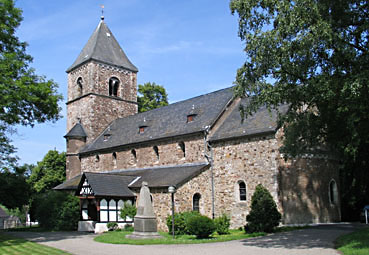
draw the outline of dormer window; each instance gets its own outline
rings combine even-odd
[[[117,97],[118,96],[119,80],[117,78],[113,77],[109,79],[109,96],[113,96]]]
[[[139,132],[140,134],[144,133],[146,128],[148,127],[146,126],[140,126],[139,128]]]
[[[108,134],[104,134],[104,141],[107,141],[110,137],[112,135]]]
[[[196,114],[190,114],[192,115],[187,115],[187,123],[194,121],[194,120],[196,116]]]

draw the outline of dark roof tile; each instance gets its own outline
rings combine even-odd
[[[218,116],[233,97],[233,92],[232,88],[228,88],[175,103],[166,106],[142,113],[115,120],[107,127],[105,131],[90,144],[83,148],[79,153],[85,153],[117,147],[132,144],[150,141],[155,139],[159,139],[194,133],[203,131],[214,123]],[[192,109],[196,109],[196,115],[192,122],[187,123],[187,115]],[[139,127],[145,124],[146,127],[143,133],[139,133]],[[108,139],[104,139],[104,134],[108,131],[111,135]]]
[[[230,115],[226,118],[222,124],[210,138],[209,140],[212,141],[228,139],[231,139],[244,136],[256,135],[257,134],[276,131],[277,127],[277,113],[275,110],[269,111],[266,107],[262,107],[256,112],[242,121],[239,109],[240,104],[247,105],[248,99],[244,97],[234,108]],[[287,111],[288,107],[287,105],[283,105],[278,108],[279,112],[283,113]]]
[[[67,138],[74,137],[83,138],[87,137],[86,131],[85,130],[82,125],[83,124],[78,123],[63,137]]]
[[[79,55],[75,61],[66,71],[69,72],[86,62],[90,60],[94,60],[103,63],[125,68],[134,72],[138,72],[138,69],[130,61],[122,49],[110,30],[102,19],[94,32],[91,36]]]

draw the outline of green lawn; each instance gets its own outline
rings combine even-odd
[[[138,245],[155,244],[194,244],[201,243],[220,242],[243,239],[258,236],[262,236],[266,233],[261,233],[247,234],[243,231],[237,230],[230,230],[230,234],[226,235],[221,235],[213,234],[211,238],[205,239],[196,239],[195,236],[188,235],[178,236],[174,240],[171,235],[166,232],[159,232],[164,237],[160,239],[133,240],[124,237],[128,234],[130,234],[133,232],[119,231],[112,231],[104,233],[93,240],[104,243],[121,244],[134,244]]]
[[[22,255],[26,254],[39,255],[43,255],[66,254],[70,254],[63,251],[53,248],[42,245],[22,239],[13,237],[13,236],[3,234],[5,233],[0,233],[0,255]]]
[[[336,248],[340,251],[345,255],[368,255],[369,253],[369,228],[365,228],[346,235],[340,237],[336,240],[335,245],[336,243]]]

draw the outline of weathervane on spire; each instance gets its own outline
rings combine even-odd
[[[102,17],[101,15],[101,20],[104,20],[104,5],[100,5],[101,9]]]

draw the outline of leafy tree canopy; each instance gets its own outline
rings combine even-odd
[[[0,168],[8,167],[14,165],[16,157],[11,155],[15,152],[15,149],[10,143],[8,136],[10,132],[14,131],[14,125],[32,126],[38,122],[53,121],[58,119],[60,110],[58,103],[63,97],[57,93],[58,86],[54,81],[45,79],[45,77],[36,75],[34,69],[29,66],[32,61],[32,57],[26,53],[26,43],[19,40],[15,33],[16,30],[22,20],[21,9],[15,8],[13,0],[0,0]]]
[[[263,104],[272,109],[287,102],[290,110],[284,116],[280,116],[280,124],[284,126],[284,145],[282,149],[287,155],[294,156],[305,153],[310,149],[316,149],[322,144],[329,145],[332,151],[336,151],[343,164],[341,174],[343,203],[355,209],[351,213],[357,214],[358,204],[368,203],[369,185],[368,171],[369,145],[369,67],[368,41],[369,27],[369,1],[347,0],[324,0],[320,1],[306,0],[230,0],[231,13],[239,15],[239,36],[245,43],[246,62],[238,69],[235,91],[237,95],[250,97],[251,103],[243,108],[242,112],[247,115],[252,113]]]
[[[325,142],[350,157],[360,157],[361,147],[369,144],[369,103],[369,92],[368,88],[369,72],[368,38],[369,28],[369,8],[367,1],[347,0],[325,0],[321,1],[303,0],[292,1],[286,0],[232,0],[230,4],[232,12],[239,14],[239,35],[246,45],[245,49],[247,60],[237,73],[236,84],[236,93],[241,96],[251,96],[251,104],[244,108],[246,115],[251,113],[264,104],[272,108],[287,102],[291,106],[288,114],[281,118],[282,123],[289,123],[285,127],[285,151],[294,156]]]
[[[164,106],[168,105],[168,96],[166,92],[164,87],[155,83],[148,82],[141,85],[140,83],[138,86],[138,110],[139,112],[143,112]]]
[[[50,150],[45,156],[42,161],[38,162],[36,166],[32,170],[31,174],[27,181],[31,186],[33,190],[37,193],[43,193],[62,183],[65,179],[66,155],[64,151],[60,153],[55,150]]]
[[[14,208],[22,209],[23,206],[28,204],[29,199],[31,194],[31,190],[29,185],[26,180],[26,177],[22,171],[17,171],[13,172],[7,171],[3,171],[5,172],[0,172],[0,203],[9,209],[16,209]]]

